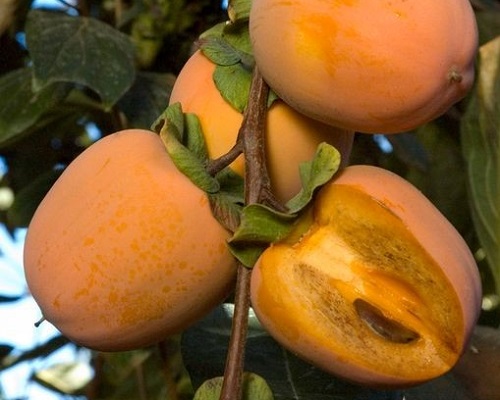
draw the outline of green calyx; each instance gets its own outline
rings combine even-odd
[[[271,244],[287,237],[294,228],[299,218],[312,201],[317,190],[331,179],[337,171],[340,165],[340,154],[333,146],[321,142],[313,159],[300,165],[300,173],[302,184],[302,190],[286,204],[287,212],[283,213],[261,204],[251,204],[244,207],[241,211],[241,222],[228,244],[234,256],[244,265],[251,268],[265,249]]]

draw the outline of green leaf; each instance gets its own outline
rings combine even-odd
[[[224,99],[238,111],[243,112],[246,107],[248,100],[252,77],[251,71],[245,68],[241,63],[227,66],[217,65],[213,76],[216,86]]]
[[[340,165],[340,153],[332,146],[325,143],[321,143],[318,148],[314,157],[311,161],[300,164],[300,175],[302,183],[302,189],[298,194],[287,203],[287,207],[290,213],[296,213],[303,209],[311,200],[316,189],[328,182],[337,171]]]
[[[222,33],[222,38],[233,48],[237,50],[240,55],[242,63],[249,68],[254,65],[253,51],[247,21],[244,21],[236,23],[226,24]]]
[[[229,0],[228,5],[228,14],[230,19],[233,23],[237,21],[247,21],[249,17],[251,6],[251,0]]]
[[[205,36],[201,42],[202,43],[201,48],[204,55],[208,58],[214,63],[218,65],[224,66],[228,66],[236,64],[240,62],[241,56],[239,52],[235,49],[226,41],[222,37],[210,34]]]
[[[246,242],[254,242],[267,244],[281,239],[290,231],[296,216],[291,214],[281,213],[261,204],[251,204],[243,208],[241,218],[241,223],[238,229],[230,240],[231,243]]]
[[[233,255],[244,265],[248,267],[253,267],[261,254],[271,243],[281,239],[287,235],[293,227],[296,216],[291,214],[280,213],[272,209],[261,204],[252,204],[243,208],[241,212],[241,222],[233,236],[229,241],[229,247]]]
[[[197,115],[190,113],[186,113],[188,114],[184,114],[185,120],[185,132],[188,132],[184,137],[184,145],[199,159],[204,161],[208,160],[208,152],[206,146],[202,129],[201,124]]]
[[[465,236],[473,229],[469,212],[467,212],[467,197],[466,178],[464,173],[465,167],[462,151],[455,128],[449,125],[445,119],[433,121],[418,128],[415,135],[407,136],[415,139],[416,144],[406,143],[415,150],[423,146],[423,152],[427,154],[428,158],[426,163],[411,162],[408,157],[404,160],[406,169],[405,178],[420,189],[454,226],[460,232]]]
[[[263,378],[256,374],[248,372],[243,373],[243,391],[241,399],[244,400],[274,400],[274,397],[269,386]],[[222,377],[215,377],[204,382],[196,392],[193,400],[219,400],[224,378]]]
[[[204,54],[213,62],[218,65],[227,66],[240,63],[248,69],[252,68],[254,64],[253,52],[247,22],[243,23],[228,23],[224,22],[216,25],[200,35],[200,47]]]
[[[175,79],[173,75],[169,74],[146,72],[139,72],[133,85],[129,91],[119,100],[118,106],[125,115],[130,126],[137,128],[149,129],[151,125],[163,111],[168,103],[168,101]]]
[[[54,82],[69,82],[86,86],[99,94],[105,106],[109,108],[117,102],[132,85],[135,78],[134,49],[128,37],[110,26],[96,19],[83,17],[73,17],[63,14],[35,10],[28,14],[26,29],[26,39],[34,69],[35,81],[38,87],[44,87]]]
[[[449,374],[413,388],[401,390],[377,390],[353,384],[324,372],[301,359],[278,344],[259,323],[254,312],[249,310],[249,327],[245,357],[245,370],[253,372],[265,378],[273,393],[275,400],[427,400],[471,400],[454,376]],[[202,320],[184,332],[182,338],[182,356],[194,387],[199,387],[204,381],[213,377],[223,375],[226,355],[231,331],[234,308],[232,304],[223,304]],[[202,356],[204,362],[199,362]]]
[[[68,86],[59,84],[49,85],[38,91],[33,91],[33,72],[31,68],[21,68],[8,73],[0,77],[0,146],[17,138],[37,122],[42,115],[56,105],[67,95],[69,90]]]
[[[252,204],[243,208],[241,212],[241,222],[233,236],[229,241],[229,247],[233,255],[244,265],[251,268],[265,249],[272,243],[280,240],[288,235],[293,228],[299,212],[305,208],[312,200],[315,190],[330,180],[338,169],[340,164],[340,154],[334,147],[322,142],[318,147],[315,157],[311,161],[301,164],[300,171],[303,189],[287,203],[288,213],[278,212],[262,204]]]
[[[394,155],[407,166],[425,172],[429,167],[429,154],[427,150],[415,133],[405,132],[394,135],[385,135],[386,138],[392,146]]]
[[[176,337],[169,337],[157,346],[144,349],[122,352],[97,353],[96,358],[100,364],[98,392],[95,397],[101,400],[151,399],[156,400],[171,398],[169,393],[176,393],[180,398],[192,398],[192,390],[188,390],[190,395],[181,392],[182,379],[184,375],[180,357],[180,352],[176,351],[178,346]]]
[[[497,293],[500,293],[500,195],[499,191],[500,179],[500,100],[498,96],[500,92],[500,37],[479,48],[480,53],[479,71],[476,89],[468,106],[461,128],[461,134],[464,154],[467,166],[467,174],[470,191],[470,199],[472,214],[478,237],[496,281]]]
[[[481,4],[478,8],[475,13],[475,17],[476,17],[479,36],[479,41],[480,45],[486,44],[488,42],[496,38],[500,33],[500,9],[497,1],[492,1],[491,4]]]
[[[219,191],[220,185],[216,178],[212,176],[207,172],[206,167],[208,160],[207,150],[204,146],[204,139],[198,119],[194,114],[188,115],[183,113],[180,103],[175,103],[167,108],[163,114],[157,120],[153,125],[153,129],[159,132],[166,149],[177,168],[193,182],[197,186],[207,193],[215,193]]]
[[[213,194],[209,194],[209,199],[211,207],[212,213],[217,220],[230,232],[234,232],[240,224],[240,218],[241,212],[244,202],[244,181],[242,177],[234,172],[230,168],[226,168],[217,174],[216,178],[220,184],[220,188],[219,192]]]

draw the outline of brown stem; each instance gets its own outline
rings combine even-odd
[[[243,388],[244,357],[245,355],[246,337],[248,325],[248,314],[250,307],[250,298],[249,294],[250,288],[251,270],[239,263],[234,303],[235,305],[233,317],[231,336],[229,344],[223,383],[220,400],[238,400],[242,398]]]
[[[238,139],[235,145],[225,154],[216,159],[210,161],[207,167],[207,171],[210,175],[214,176],[223,169],[231,164],[238,156],[242,154],[243,150],[243,141]]]
[[[256,67],[254,71],[248,104],[238,138],[238,142],[242,142],[243,152],[245,159],[245,204],[250,204],[262,202],[269,198],[270,188],[270,182],[266,164],[265,149],[265,132],[267,108],[267,101],[269,89]],[[232,329],[225,369],[223,386],[221,391],[220,400],[238,400],[242,398],[243,386],[244,356],[248,323],[248,314],[250,306],[250,287],[251,269],[246,268],[243,264],[238,264],[238,276],[236,285],[235,304]]]
[[[239,135],[242,139],[243,143],[243,151],[245,159],[245,198],[246,204],[258,203],[265,199],[270,191],[270,181],[266,163],[265,146],[265,131],[267,111],[267,101],[269,88],[256,67],[254,71],[248,104],[240,131]]]

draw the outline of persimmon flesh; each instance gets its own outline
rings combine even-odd
[[[314,155],[320,142],[326,142],[333,146],[340,152],[342,165],[347,166],[354,137],[354,132],[336,128],[306,117],[296,111],[281,101],[276,101],[270,108],[267,116],[266,133],[266,146],[267,160],[271,183],[277,198],[285,203],[300,190],[301,184],[298,165],[302,162],[310,160]],[[216,158],[225,154],[235,145],[239,129],[243,120],[243,115],[225,101],[214,83],[213,75],[216,65],[203,55],[202,51],[196,51],[183,67],[174,85],[170,99],[170,104],[179,102],[184,112],[196,114],[200,120],[210,158]],[[240,156],[231,164],[231,168],[240,175],[244,175],[244,157]]]
[[[37,209],[28,228],[24,252],[24,264],[27,283],[46,320],[50,321],[68,338],[87,347],[104,351],[127,350],[152,344],[180,331],[204,315],[227,295],[232,287],[236,270],[234,260],[224,244],[229,236],[212,215],[206,194],[176,169],[157,134],[142,130],[126,130],[104,137],[87,149],[70,164],[50,190]]]
[[[412,129],[443,114],[455,103],[464,97],[473,84],[475,59],[478,39],[475,16],[469,0],[425,0],[417,1],[395,0],[390,1],[370,0],[361,1],[353,0],[253,0],[250,15],[250,33],[256,64],[269,85],[285,102],[310,117],[342,128],[369,133],[394,133]]]
[[[468,340],[479,313],[481,296],[480,280],[475,262],[464,241],[454,228],[426,198],[410,184],[394,174],[376,167],[352,166],[342,171],[339,176],[322,188],[311,209],[303,216],[292,234],[264,251],[253,271],[251,291],[252,304],[259,319],[274,337],[286,347],[326,371],[352,381],[375,387],[389,387],[413,385],[443,375],[457,362]]]

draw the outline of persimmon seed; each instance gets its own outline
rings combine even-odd
[[[385,339],[395,343],[407,344],[416,341],[421,336],[416,332],[407,328],[398,322],[390,319],[385,316],[379,308],[361,299],[356,299],[353,303],[357,313],[361,319],[371,330]]]

